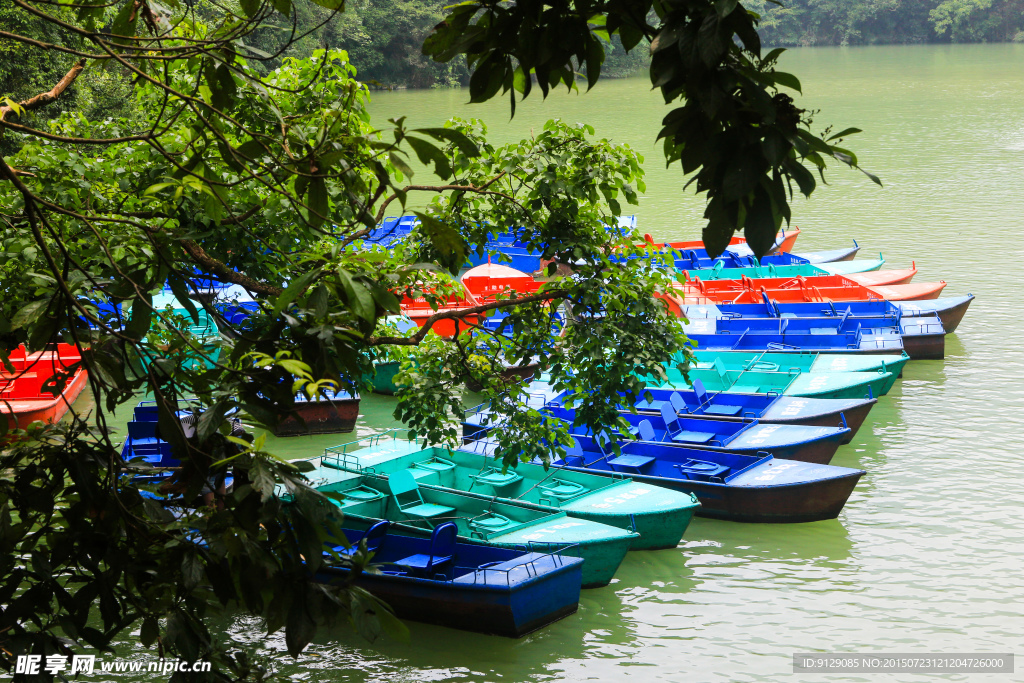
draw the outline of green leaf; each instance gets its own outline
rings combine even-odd
[[[834,140],[841,139],[854,134],[861,133],[862,130],[854,127],[850,127],[843,130],[842,131],[831,136],[826,139],[826,142],[830,142]]]
[[[465,155],[469,157],[480,157],[480,151],[478,146],[463,133],[457,129],[449,128],[420,128],[413,131],[428,135],[436,139],[446,141],[453,144]]]
[[[129,320],[124,329],[125,335],[133,339],[138,340],[142,339],[146,335],[150,328],[152,322],[153,310],[151,304],[151,298],[148,294],[144,297],[135,299],[132,304]]]
[[[309,183],[307,197],[307,203],[309,207],[309,224],[315,228],[319,228],[325,221],[329,212],[329,207],[328,194],[325,179],[318,176],[309,179]]]
[[[292,5],[291,0],[271,0],[271,4],[277,11],[285,16],[289,16],[291,11]]]
[[[409,136],[406,139],[424,165],[428,165],[433,161],[435,173],[442,179],[447,179],[453,174],[449,163],[442,150],[425,140]]]
[[[375,321],[375,309],[373,297],[370,292],[361,284],[353,279],[345,269],[339,267],[337,271],[340,282],[347,295],[348,302],[354,314],[368,321]]]
[[[344,10],[345,0],[310,0],[320,6],[330,10]]]
[[[276,299],[272,313],[275,317],[280,315],[321,273],[321,267],[317,267],[312,270],[305,272],[290,283],[280,295]]]
[[[247,17],[251,18],[255,17],[262,4],[262,0],[239,0],[240,7]],[[246,46],[241,46],[246,49],[250,49]]]
[[[14,316],[11,322],[11,329],[16,330],[31,323],[34,323],[44,311],[50,302],[50,299],[33,301],[22,307]]]
[[[795,90],[802,93],[800,81],[793,75],[785,72],[777,71],[773,73],[773,77],[776,83]]]

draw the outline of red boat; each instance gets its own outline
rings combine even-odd
[[[354,430],[359,414],[360,396],[339,391],[329,397],[318,397],[310,401],[303,394],[297,397],[295,405],[295,415],[282,419],[273,434],[280,437],[314,434],[349,432]]]
[[[526,273],[504,265],[488,263],[472,268],[462,276],[462,283],[479,304],[490,303],[500,298],[509,299],[514,295],[527,295],[537,292],[544,283],[534,279]]]
[[[684,290],[687,303],[712,303],[716,302],[753,303],[762,301],[764,292],[769,298],[782,302],[821,302],[862,301],[876,299],[885,299],[891,301],[905,301],[935,299],[946,285],[944,281],[927,283],[905,284],[867,287],[859,284],[844,276],[818,276],[809,277],[762,279],[721,280],[705,281],[696,278],[688,283]]]
[[[67,368],[81,361],[81,351],[73,345],[60,343],[41,352],[27,353],[23,346],[11,352],[10,361],[16,371],[12,374],[5,372],[0,373],[0,405],[7,416],[8,429],[25,429],[31,422],[40,421],[48,423],[58,422],[66,413],[85,387],[88,373],[80,366],[67,378],[62,391],[55,395],[43,388],[54,386],[54,380],[59,375],[67,375]]]
[[[423,296],[412,298],[407,295],[401,300],[401,311],[420,327],[424,327],[429,317],[440,312],[455,311],[479,305],[472,293],[462,284],[458,283],[455,287],[461,287],[462,294],[454,293],[443,296],[436,304],[436,308]],[[443,337],[448,338],[467,332],[483,321],[485,315],[480,312],[458,317],[439,320],[431,327],[431,331]]]
[[[777,236],[775,247],[771,248],[770,253],[779,252],[790,252],[801,232],[800,228],[796,227],[790,231],[780,230]],[[647,243],[657,247],[683,250],[688,249],[701,249],[705,248],[702,240],[655,243],[653,237],[645,233],[644,238]],[[730,239],[729,246],[748,243],[744,237],[735,236]]]

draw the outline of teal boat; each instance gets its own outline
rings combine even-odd
[[[220,336],[216,323],[202,306],[197,306],[198,322],[193,319],[190,313],[172,293],[162,291],[152,296],[152,306],[156,310],[164,314],[169,306],[171,315],[180,316],[184,323],[177,328],[184,333],[191,335],[199,346],[201,350],[189,349],[182,358],[176,358],[181,366],[197,369],[201,366],[207,369],[213,368],[220,355],[220,348],[214,343]],[[155,358],[145,356],[140,359],[146,369]]]
[[[372,385],[372,392],[387,395],[395,395],[399,389],[395,383],[395,375],[399,372],[401,363],[397,361],[374,362],[374,374],[368,378]]]
[[[388,432],[358,442],[328,449],[320,461],[321,469],[336,467],[346,471],[372,470],[376,474],[387,475],[400,470],[409,470],[420,486],[476,493],[551,513],[565,512],[570,517],[584,519],[640,533],[631,546],[631,550],[649,550],[676,547],[700,504],[695,497],[659,487],[637,483],[628,478],[613,479],[585,473],[546,471],[541,464],[521,463],[504,473],[493,456],[474,450],[479,444],[472,443],[457,451],[434,447],[424,448],[413,442],[388,437]],[[357,448],[371,442],[371,447]]]
[[[721,360],[717,360],[708,367],[691,367],[688,372],[690,382],[700,379],[707,391],[716,392],[760,394],[770,393],[811,398],[857,399],[884,395],[892,387],[897,375],[891,372],[799,372],[760,370],[729,370]],[[675,366],[665,367],[667,378],[663,380],[647,375],[641,376],[651,387],[680,390],[691,390],[692,386]]]
[[[825,264],[814,264],[770,265],[746,267],[717,267],[686,271],[688,279],[699,278],[704,281],[717,280],[738,280],[745,276],[752,279],[810,277],[829,275],[846,275],[879,270],[884,263],[884,259],[870,260],[866,259]]]
[[[740,372],[750,370],[793,373],[887,372],[893,375],[892,382],[902,374],[904,367],[911,358],[905,352],[901,354],[838,354],[809,352],[779,353],[775,352],[709,351],[694,350],[693,355],[698,368],[714,368],[716,360],[720,360],[727,370]],[[891,383],[885,389],[886,393],[892,387]]]
[[[429,539],[435,525],[450,521],[457,525],[459,537],[463,542],[502,548],[529,549],[544,552],[560,551],[583,559],[583,587],[590,588],[608,585],[633,542],[640,536],[634,532],[532,505],[488,495],[420,484],[410,469],[400,469],[385,476],[371,466],[357,472],[344,470],[336,462],[337,454],[330,453],[310,461],[318,468],[308,475],[320,491],[341,493],[345,497],[337,503],[345,514],[345,527],[366,530],[380,519],[391,522],[391,533]],[[420,470],[436,469],[439,478],[441,473],[454,469],[454,465],[424,455]],[[364,451],[376,450],[383,455],[392,454],[399,441],[375,443]],[[373,455],[366,451],[362,457]]]

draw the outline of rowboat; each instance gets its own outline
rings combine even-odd
[[[355,427],[359,412],[360,397],[358,393],[354,394],[341,390],[327,392],[327,396],[318,396],[311,399],[301,393],[296,396],[292,413],[279,422],[273,430],[273,434],[279,437],[346,432],[352,431]]]
[[[769,253],[784,252],[790,252],[801,232],[799,228],[794,227],[791,231],[783,229],[778,232],[776,239]],[[703,241],[699,240],[691,241],[680,241],[664,243],[656,243],[651,235],[644,234],[645,245],[650,245],[666,247],[673,249],[701,249],[705,248]],[[728,249],[733,250],[740,254],[752,254],[744,236],[733,236],[730,240]]]
[[[768,271],[761,277],[775,277],[774,273],[777,269],[789,266],[805,266],[805,268],[784,272],[785,276],[843,274],[860,273],[879,270],[886,261],[880,254],[878,260],[868,259],[859,259],[828,264],[811,264],[805,259],[791,253],[782,252],[766,255],[759,260],[752,254],[741,254],[729,247],[720,257],[712,258],[704,248],[678,250],[673,255],[676,269],[688,271],[727,270],[742,268],[762,268],[761,272]]]
[[[640,414],[659,415],[663,405],[669,404],[680,413],[694,419],[715,419],[738,422],[758,421],[761,425],[778,424],[834,427],[844,425],[850,429],[849,433],[840,439],[840,445],[852,441],[877,399],[873,398],[855,399],[818,399],[772,394],[743,394],[723,392],[708,392],[697,379],[692,390],[646,388],[645,396],[633,405]]]
[[[460,542],[439,528],[437,538],[420,538],[397,534],[384,523],[374,531],[343,529],[347,545],[337,545],[338,552],[349,554],[365,538],[369,549],[373,550],[372,564],[379,566],[375,573],[363,572],[354,578],[350,568],[333,563],[329,556],[315,573],[315,580],[327,584],[353,585],[363,588],[391,607],[399,618],[464,630],[515,638],[528,634],[577,611],[580,593],[583,560],[558,553],[541,553]]]
[[[932,313],[938,315],[946,332],[950,333],[955,331],[963,318],[970,304],[976,298],[971,293],[963,296],[949,297],[942,297],[929,300],[917,301],[895,302],[905,316],[912,316],[925,315]]]
[[[901,375],[904,367],[911,358],[906,354],[837,354],[810,352],[754,352],[732,351],[704,351],[697,349],[692,352],[694,367],[705,368],[724,366],[728,371],[743,372],[749,370],[794,373],[887,372],[897,377]]]
[[[59,343],[37,352],[28,352],[24,346],[20,346],[10,352],[9,361],[15,372],[0,371],[0,408],[7,417],[7,430],[25,429],[33,422],[55,423],[60,421],[81,393],[87,382],[87,371],[80,365],[72,370],[67,370],[82,361],[81,352],[75,345]]]
[[[829,263],[841,261],[847,261],[853,259],[861,248],[854,239],[852,247],[812,252],[800,252],[800,256],[815,264]]]
[[[460,277],[463,284],[479,303],[490,303],[500,299],[512,298],[516,295],[521,296],[537,292],[543,284],[525,272],[500,264],[485,263],[467,271]]]
[[[854,316],[840,307],[838,314],[818,317],[757,317],[754,311],[742,318],[720,313],[717,317],[690,317],[684,328],[688,337],[704,350],[776,351],[780,352],[811,351],[864,354],[905,352],[913,359],[942,359],[944,355],[945,331],[936,313],[914,317],[885,317],[871,318]],[[700,306],[708,316],[716,313],[711,306]]]
[[[381,519],[389,520],[396,534],[428,538],[437,524],[451,521],[457,525],[459,538],[467,543],[514,549],[525,546],[550,552],[560,550],[584,559],[582,583],[584,588],[599,587],[608,584],[638,534],[588,520],[568,517],[565,512],[551,513],[516,503],[496,501],[493,496],[429,487],[420,487],[413,476],[402,470],[384,478],[365,469],[361,475],[320,466],[317,473],[333,472],[332,477],[316,484],[319,490],[341,493],[344,497],[338,504],[345,515],[346,524],[358,529],[367,529]]]
[[[817,521],[837,517],[864,471],[841,467],[779,459],[767,454],[750,455],[682,448],[664,444],[633,441],[620,443],[622,455],[617,457],[589,437],[578,437],[562,458],[555,458],[551,467],[598,473],[608,476],[626,473],[636,481],[696,494],[701,504],[696,515],[734,521],[787,523]]]
[[[797,397],[825,399],[851,399],[874,398],[886,394],[894,383],[897,375],[891,372],[879,372],[791,373],[787,371],[750,370],[738,371],[728,371],[722,363],[709,368],[690,368],[688,372],[689,380],[674,366],[664,367],[664,377],[642,376],[648,387],[676,390],[690,390],[693,382],[700,380],[710,391],[734,394],[779,394]]]
[[[663,443],[670,446],[703,451],[741,453],[751,455],[767,452],[781,458],[826,464],[830,461],[843,439],[849,436],[851,430],[847,426],[820,427],[774,424],[761,425],[756,421],[743,423],[710,418],[696,419],[684,414],[680,415],[669,405],[663,405],[658,415],[643,415],[623,414],[635,437],[642,442]],[[543,412],[571,424],[575,418],[575,410],[563,407],[547,406]],[[591,432],[582,427],[572,426],[569,432],[575,436],[592,436]]]
[[[875,299],[894,301],[936,299],[945,286],[945,282],[878,286],[867,287],[842,276],[807,277],[764,279],[756,280],[744,277],[734,280],[718,280],[706,281],[696,277],[682,289],[688,303],[726,302],[747,303],[762,301],[765,294],[772,300],[783,302],[865,301]]]
[[[688,280],[718,281],[723,280],[733,281],[748,278],[760,283],[772,280],[792,278],[807,278],[814,283],[819,278],[833,277],[844,278],[849,282],[867,287],[906,284],[916,275],[916,267],[911,269],[888,269],[871,272],[851,273],[847,275],[831,275],[823,269],[810,263],[799,265],[774,265],[745,267],[719,268],[686,271]]]
[[[461,290],[438,294],[436,301],[432,303],[426,295],[426,292],[414,297],[407,295],[403,296],[400,305],[402,313],[409,318],[419,327],[424,327],[430,317],[439,312],[457,311],[479,305],[471,292],[460,283],[451,287]],[[464,316],[439,320],[432,325],[431,332],[445,338],[451,338],[461,333],[466,333],[483,320],[483,314],[471,313]]]
[[[371,469],[374,473],[387,476],[399,470],[409,470],[420,486],[482,494],[510,504],[520,505],[553,514],[563,512],[573,518],[585,519],[641,534],[630,546],[631,550],[676,548],[698,505],[695,498],[677,492],[632,482],[627,478],[613,480],[585,473],[570,473],[557,478],[538,464],[519,463],[505,472],[493,456],[475,452],[472,443],[454,451],[444,448],[419,446],[416,442],[392,438],[386,432],[355,443],[327,449],[317,465],[322,472],[327,468],[350,472]]]

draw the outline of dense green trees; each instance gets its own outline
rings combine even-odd
[[[761,15],[759,30],[766,44],[789,45],[894,44],[940,42],[993,42],[1014,40],[1024,28],[1024,3],[1019,0],[785,0],[781,6],[769,0],[752,0],[744,4]]]

